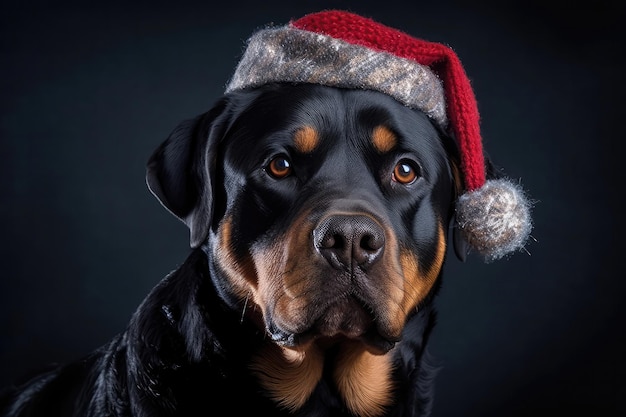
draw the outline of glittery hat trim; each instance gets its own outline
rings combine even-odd
[[[337,87],[375,90],[387,94],[407,106],[424,112],[444,129],[447,123],[444,93],[440,80],[430,68],[410,60],[387,53],[356,45],[321,34],[287,27],[264,29],[257,32],[250,38],[243,56],[226,88],[226,93],[243,89],[256,87],[273,82],[308,83]]]

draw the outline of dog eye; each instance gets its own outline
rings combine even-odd
[[[277,156],[270,161],[266,169],[267,172],[273,177],[279,179],[283,178],[289,175],[292,171],[291,164],[289,160],[284,156]]]
[[[419,174],[419,167],[412,161],[405,159],[403,159],[398,162],[394,168],[393,173],[392,179],[397,182],[401,184],[407,185],[412,183],[418,178]]]

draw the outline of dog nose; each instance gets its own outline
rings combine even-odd
[[[375,220],[367,215],[341,215],[328,216],[313,231],[315,247],[332,266],[343,269],[357,265],[363,268],[375,263],[381,256],[384,250],[385,238],[383,227]]]

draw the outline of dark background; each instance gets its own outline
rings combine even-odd
[[[488,265],[473,255],[465,264],[450,256],[443,288],[438,298],[439,319],[430,348],[443,367],[437,380],[435,416],[626,416],[626,314],[623,307],[626,279],[623,269],[623,169],[626,50],[617,35],[625,16],[616,5],[605,2],[536,3],[420,1],[236,1],[219,4],[211,2],[106,2],[60,3],[4,2],[0,14],[0,386],[49,362],[76,360],[121,331],[139,302],[163,276],[180,264],[188,253],[188,229],[162,208],[145,187],[144,168],[148,156],[179,122],[207,110],[223,91],[250,32],[270,22],[279,24],[323,8],[346,8],[423,38],[451,45],[459,55],[472,82],[479,103],[485,146],[494,160],[523,184],[535,201],[533,239],[526,252]]]

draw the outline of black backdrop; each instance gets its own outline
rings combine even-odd
[[[507,260],[485,265],[473,256],[464,264],[450,256],[442,291],[437,300],[440,318],[430,347],[444,368],[437,379],[435,417],[451,416],[626,415],[626,315],[622,306],[626,285],[621,267],[623,224],[621,217],[623,141],[625,50],[616,33],[624,17],[617,6],[604,2],[575,6],[570,3],[454,3],[447,1],[235,1],[217,5],[213,2],[99,2],[64,3],[4,2],[0,14],[0,244],[0,386],[49,362],[74,360],[100,345],[122,329],[142,298],[163,276],[182,262],[188,252],[188,231],[149,194],[144,182],[144,166],[149,155],[178,122],[207,110],[223,90],[249,33],[268,22],[281,23],[322,8],[343,8],[358,12],[422,38],[450,44],[462,59],[478,98],[485,144],[492,158],[527,188],[536,202],[534,240],[528,247],[530,254],[520,253]]]

